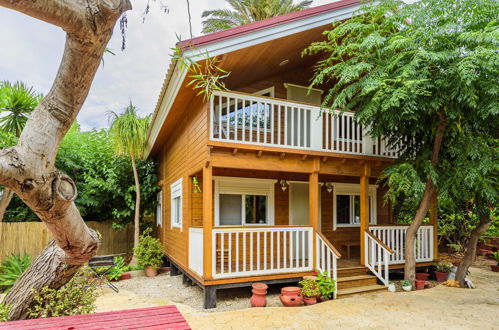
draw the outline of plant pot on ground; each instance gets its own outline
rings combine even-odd
[[[149,235],[152,230],[148,227],[140,237],[139,243],[133,250],[135,256],[137,257],[139,266],[144,267],[147,276],[152,277],[157,276],[157,270],[162,262],[163,252],[163,248],[161,242],[157,239]]]
[[[299,284],[301,285],[301,292],[304,298],[304,301],[305,305],[312,305],[317,303],[317,298],[320,294],[321,292],[319,289],[318,282],[312,279],[308,278],[304,278]]]
[[[127,280],[131,278],[131,274],[128,272],[126,272],[122,274],[121,273],[120,280]]]
[[[425,288],[426,282],[425,280],[416,280],[416,290],[423,290]]]
[[[396,287],[394,282],[390,281],[389,280],[388,287],[388,291],[391,292],[396,292]]]
[[[410,291],[412,290],[412,286],[410,282],[407,280],[403,280],[401,283],[402,289],[405,291]]]
[[[264,283],[253,283],[252,286],[252,292],[253,294],[251,298],[250,297],[250,302],[252,307],[265,307],[267,303],[266,297],[268,286]]]
[[[493,252],[492,255],[493,259],[498,263],[495,265],[491,265],[491,270],[495,272],[499,272],[499,251],[495,251],[497,252]]]
[[[416,275],[416,280],[421,280],[425,281],[429,279],[430,274],[426,273],[418,273],[414,274]]]
[[[448,275],[451,270],[453,266],[453,265],[447,262],[438,262],[434,264],[436,281],[441,282],[445,282],[447,279]]]

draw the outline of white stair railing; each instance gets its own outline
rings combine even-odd
[[[388,286],[389,278],[389,257],[394,251],[392,250],[381,241],[368,230],[366,230],[364,234],[365,242],[364,248],[365,250],[365,266],[386,286]]]
[[[337,275],[337,259],[341,258],[341,255],[334,247],[324,235],[319,232],[316,232],[316,269],[322,273],[327,273],[327,276],[332,278],[335,282],[336,286],[334,296],[335,298],[338,290]]]

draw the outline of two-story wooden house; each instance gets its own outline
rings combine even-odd
[[[207,102],[190,87],[188,74],[175,60],[171,63],[157,104],[148,138],[147,153],[158,161],[161,190],[159,197],[158,228],[167,258],[173,263],[173,273],[180,272],[205,289],[205,308],[214,307],[217,289],[249,285],[257,280],[269,283],[292,282],[317,270],[325,271],[338,281],[338,295],[384,289],[387,284],[389,269],[403,267],[405,232],[408,226],[395,225],[390,205],[383,203],[384,188],[376,182],[382,170],[396,159],[398,151],[389,148],[383,139],[374,139],[355,121],[353,112],[333,113],[321,110],[322,95],[331,85],[309,91],[308,86],[318,57],[301,57],[301,51],[313,42],[324,39],[322,32],[330,28],[332,20],[348,19],[360,4],[355,0],[343,0],[337,2],[195,38],[183,43],[185,56],[202,61],[201,53],[216,56],[221,60],[218,66],[232,73],[225,81],[228,91],[216,91]],[[417,237],[417,262],[421,265],[435,260],[436,228],[433,216],[431,225],[422,226]]]

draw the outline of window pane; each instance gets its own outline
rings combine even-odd
[[[173,205],[174,209],[173,213],[174,217],[173,220],[174,224],[180,224],[180,217],[181,211],[180,213],[181,203],[181,198],[179,197],[175,197],[173,200]]]
[[[219,197],[220,222],[220,225],[242,225],[242,195],[230,194],[220,194]]]
[[[350,224],[350,196],[348,195],[337,195],[337,223],[340,224]]]
[[[267,196],[247,195],[245,197],[245,213],[246,211],[245,220],[246,224],[267,224]]]
[[[360,196],[352,196],[354,199],[354,214],[353,223],[355,224],[359,224],[360,222]]]

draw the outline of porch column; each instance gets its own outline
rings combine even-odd
[[[312,240],[312,244],[313,244],[312,248],[314,252],[313,255],[313,269],[316,269],[316,237],[315,232],[319,231],[319,189],[318,191],[319,183],[319,176],[318,172],[314,172],[309,175],[309,224],[313,227]]]
[[[436,192],[435,192],[432,197],[430,204],[429,217],[429,223],[434,226],[433,227],[433,258],[434,260],[438,259],[438,207],[437,196]]]
[[[360,177],[360,264],[365,266],[365,232],[369,227],[369,186],[370,166],[369,162],[365,161],[363,171]]]
[[[203,275],[204,279],[212,279],[212,239],[213,217],[213,205],[212,172],[212,168],[211,163],[203,168],[203,238],[203,243],[204,247],[203,252]]]

